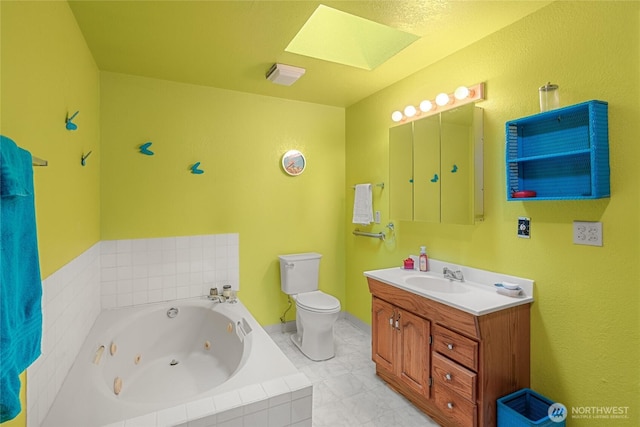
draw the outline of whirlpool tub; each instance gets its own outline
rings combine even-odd
[[[306,386],[297,370],[254,319],[241,303],[217,303],[204,298],[200,298],[103,311],[97,319],[43,424],[44,427],[78,426],[135,425],[178,425],[202,419],[212,421],[219,412],[236,408],[243,403],[243,387],[251,403],[270,397],[268,383],[287,377],[299,386]],[[224,394],[224,399],[215,399]]]

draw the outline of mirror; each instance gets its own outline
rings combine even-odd
[[[389,132],[390,152],[390,217],[399,220],[454,224],[472,224],[483,217],[483,169],[482,146],[483,140],[482,109],[471,104],[460,107],[391,128]]]

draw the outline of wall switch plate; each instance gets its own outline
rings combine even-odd
[[[380,224],[381,220],[381,212],[379,211],[375,211],[374,218],[375,216],[374,223],[379,224]]]
[[[602,222],[582,221],[573,221],[573,244],[599,246],[603,246],[602,231]]]
[[[530,238],[530,218],[526,217],[519,217],[518,220],[518,237],[523,238]]]

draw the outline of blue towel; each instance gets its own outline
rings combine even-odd
[[[33,173],[31,153],[20,148],[9,138],[0,135],[0,221],[1,225],[0,256],[0,423],[14,418],[22,411],[19,397],[20,387],[19,376],[41,353],[42,318],[41,302],[42,290],[37,243],[33,187]]]

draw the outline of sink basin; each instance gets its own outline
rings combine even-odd
[[[461,293],[470,292],[467,288],[458,282],[447,280],[449,279],[440,278],[429,276],[411,276],[403,280],[409,285],[418,287],[424,290],[443,293]]]

